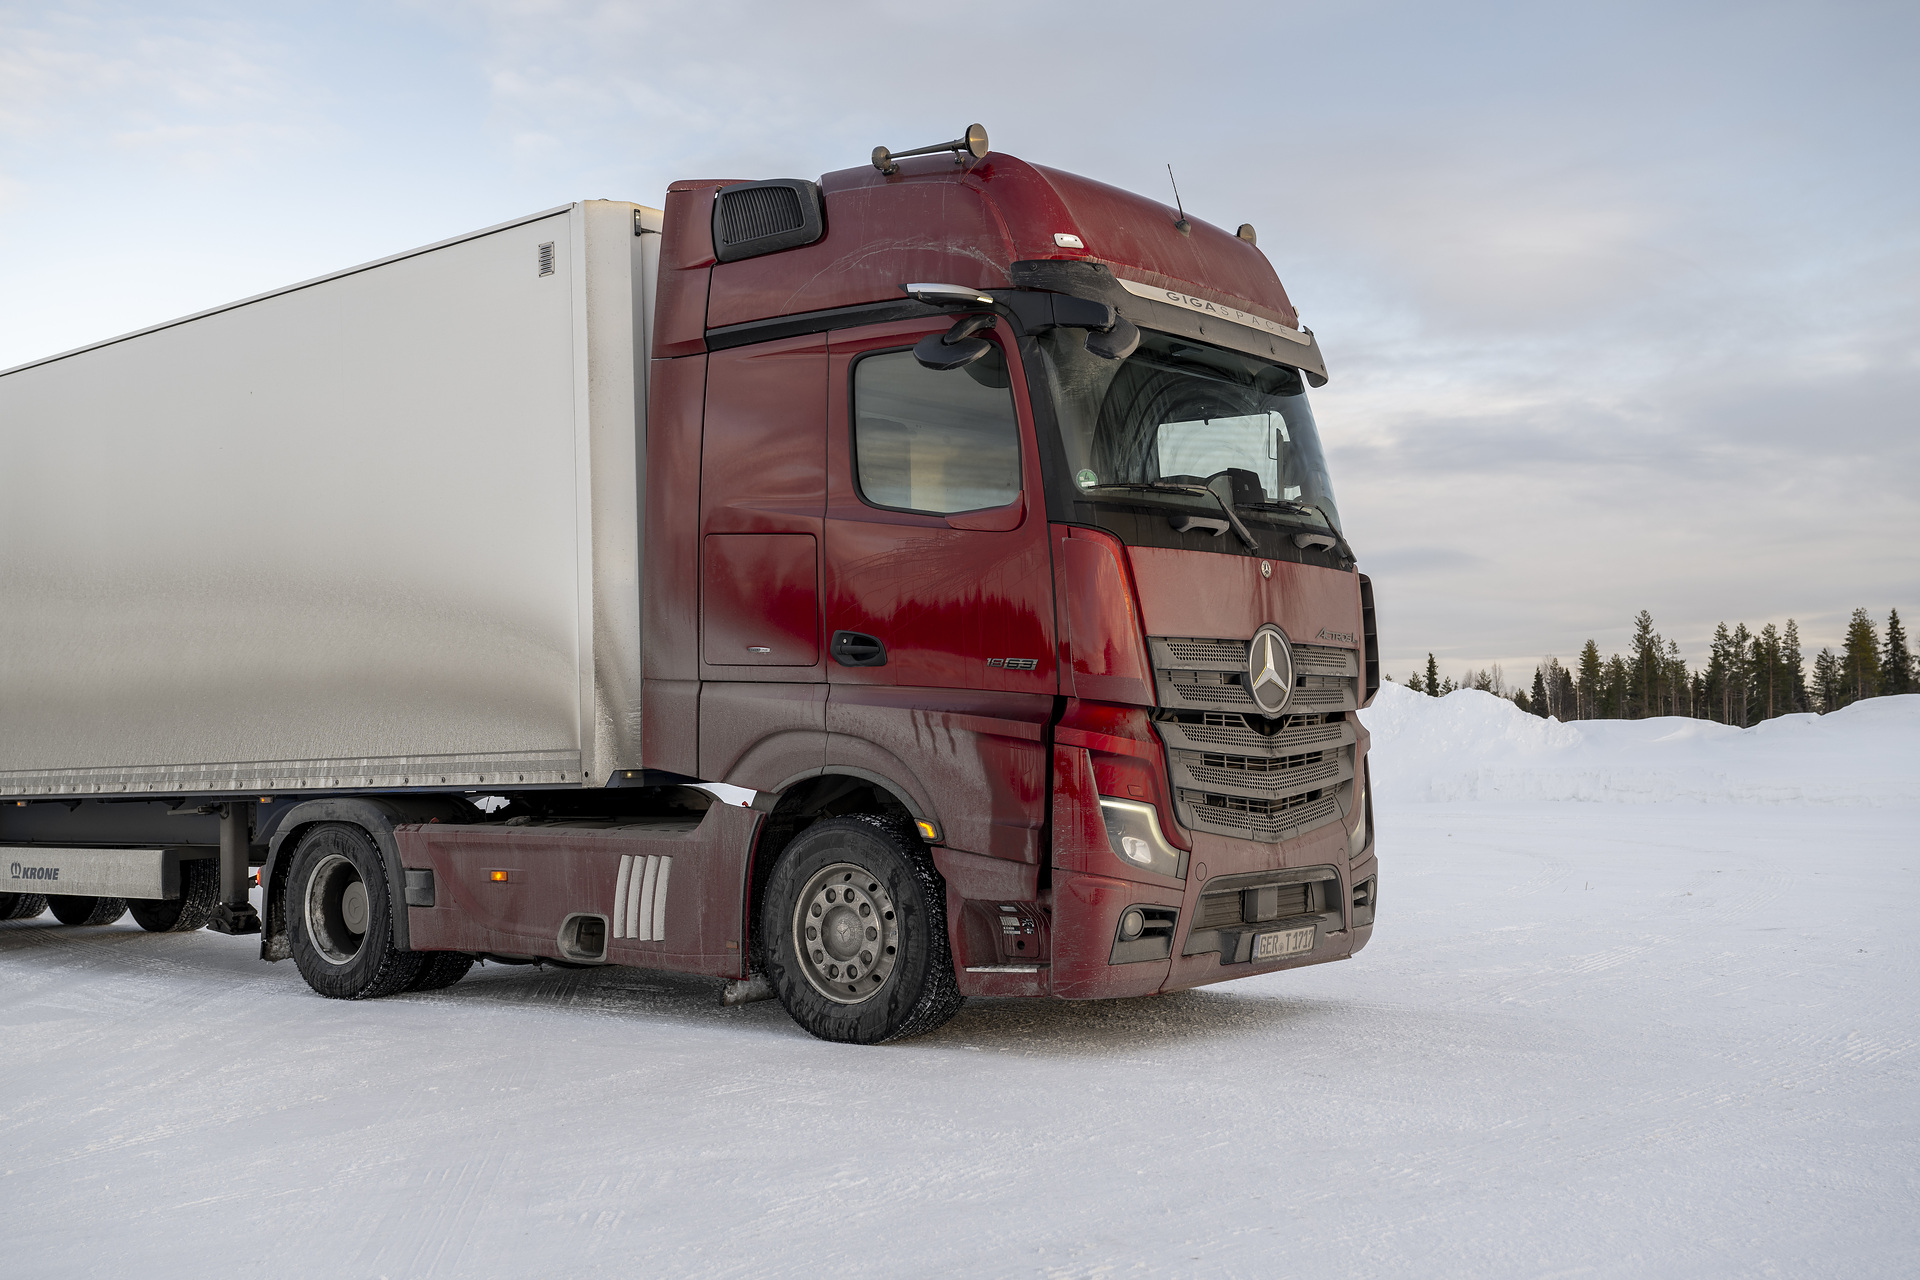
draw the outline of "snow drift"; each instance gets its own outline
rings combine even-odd
[[[1795,714],[1743,729],[1705,721],[1667,717],[1633,721],[1596,720],[1564,723],[1532,717],[1502,698],[1469,689],[1433,699],[1388,682],[1361,717],[1372,736],[1371,773],[1376,795],[1385,801],[1430,802],[1470,800],[1703,801],[1762,803],[1881,804],[1920,801],[1920,694],[1870,699],[1829,715]]]

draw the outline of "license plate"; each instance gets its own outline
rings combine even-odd
[[[1255,936],[1252,959],[1258,961],[1290,957],[1312,951],[1317,931],[1313,925],[1283,931],[1266,933]]]

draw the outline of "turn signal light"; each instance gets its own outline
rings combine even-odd
[[[935,823],[927,820],[917,820],[915,824],[918,831],[922,838],[931,843],[937,843],[939,839],[939,831]]]
[[[490,882],[503,883],[509,881],[509,872],[505,870],[493,870],[488,873]]]

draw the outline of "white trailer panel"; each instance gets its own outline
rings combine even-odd
[[[579,203],[0,374],[0,795],[47,795],[604,782],[613,769],[639,767],[639,458],[650,301],[659,215],[627,203]]]

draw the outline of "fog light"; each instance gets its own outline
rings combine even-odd
[[[1130,908],[1122,914],[1119,929],[1119,935],[1122,940],[1129,941],[1139,938],[1145,927],[1145,915],[1137,908]]]

